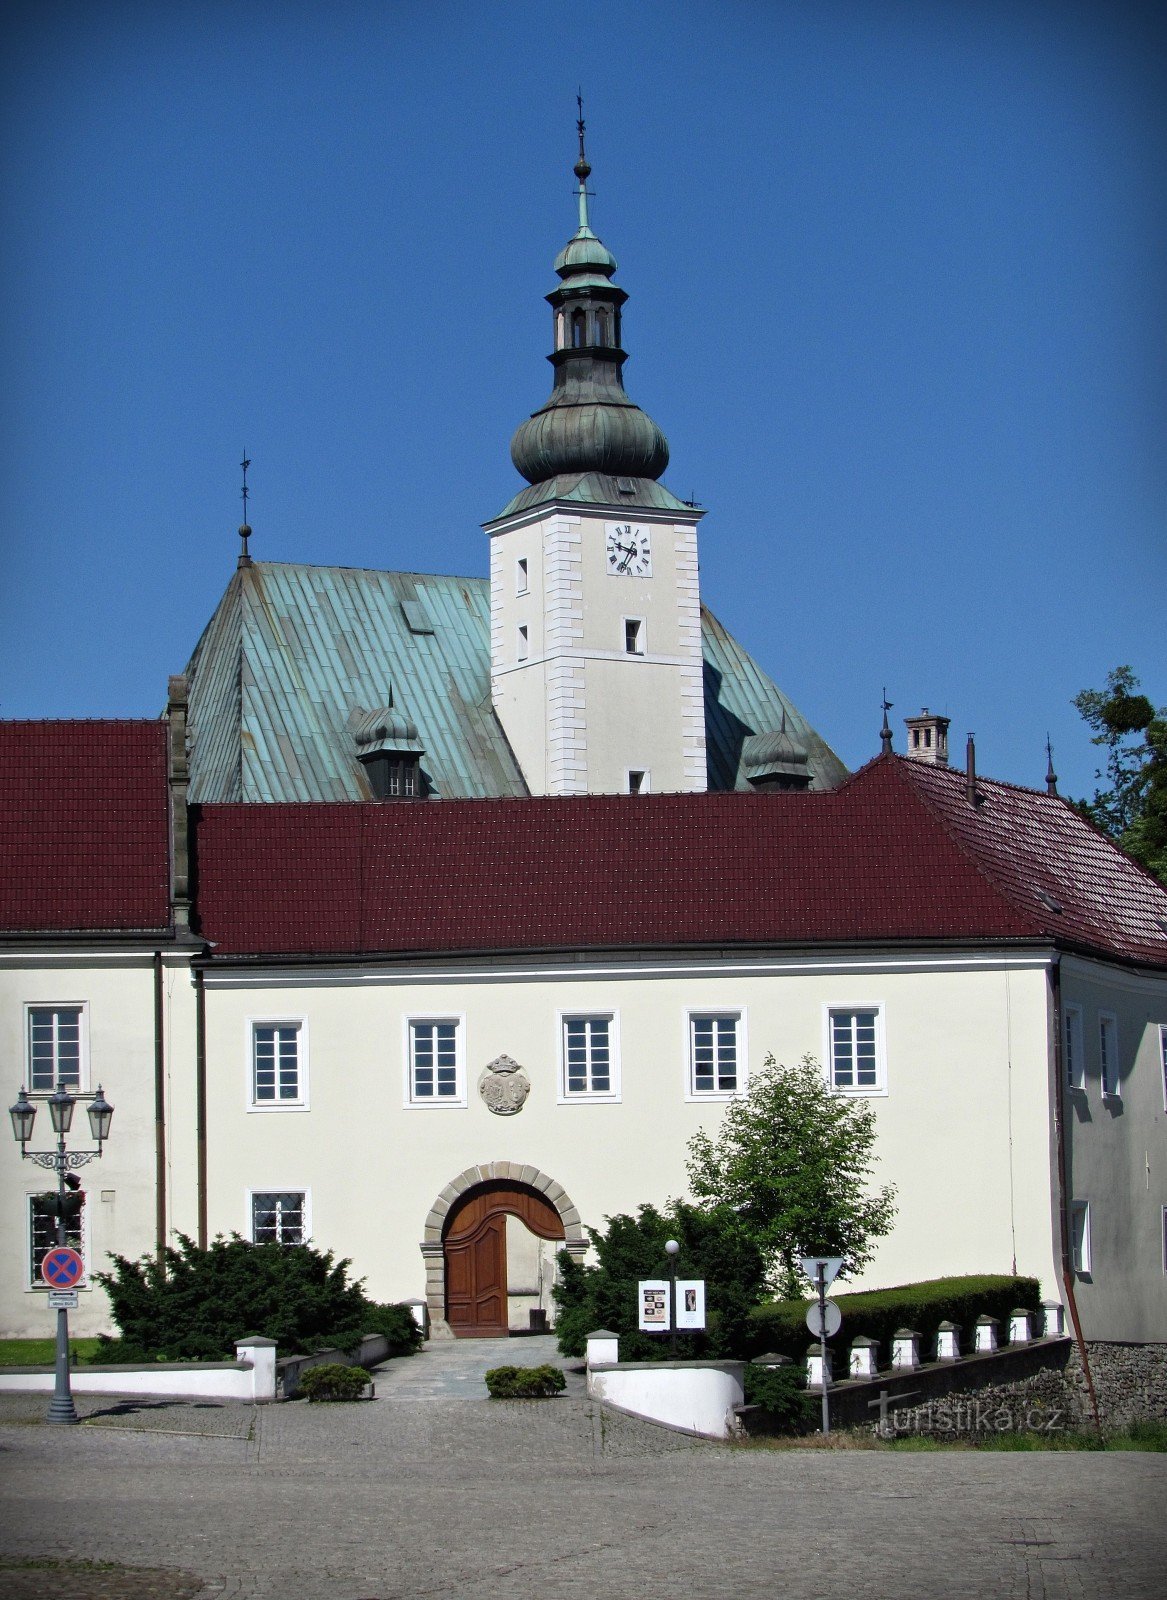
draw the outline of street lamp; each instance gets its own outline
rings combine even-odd
[[[676,1283],[676,1259],[680,1249],[678,1241],[669,1238],[664,1247],[669,1259],[670,1283],[670,1352],[675,1358],[677,1351],[677,1339],[676,1322],[677,1306]]]
[[[109,1134],[113,1111],[100,1086],[87,1107],[87,1113],[96,1149],[67,1151],[65,1137],[71,1127],[76,1098],[68,1092],[63,1082],[58,1081],[56,1089],[47,1099],[53,1130],[57,1137],[56,1150],[30,1151],[27,1147],[33,1131],[37,1109],[23,1085],[10,1111],[14,1137],[20,1145],[22,1159],[30,1159],[39,1167],[55,1172],[57,1177],[56,1215],[58,1248],[66,1245],[67,1189],[77,1188],[74,1171],[103,1154],[102,1147]],[[73,1401],[70,1382],[67,1308],[58,1305],[55,1362],[55,1387],[47,1419],[50,1423],[75,1424],[79,1420]]]

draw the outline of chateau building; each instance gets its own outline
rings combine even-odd
[[[13,1083],[41,1103],[58,1080],[87,1095],[101,1083],[116,1115],[75,1233],[89,1266],[158,1249],[174,1232],[316,1242],[350,1258],[376,1298],[424,1298],[439,1332],[494,1334],[551,1313],[556,1251],[586,1252],[586,1226],[685,1191],[686,1140],[717,1121],[765,1060],[815,1056],[836,1093],[870,1098],[878,1127],[878,1179],[898,1186],[898,1217],[864,1281],[874,1286],[974,1270],[1029,1272],[1079,1317],[1088,1339],[1167,1340],[1167,892],[1058,798],[950,768],[946,718],[909,718],[909,755],[884,751],[854,775],[699,599],[698,509],[667,491],[665,437],[623,391],[623,310],[613,258],[591,230],[581,129],[578,228],[555,263],[551,397],[515,434],[511,455],[527,485],[488,523],[489,580],[257,562],[245,551],[159,722],[0,723],[0,817],[12,862],[0,885],[0,1032]],[[0,1158],[0,1203],[11,1220],[0,1249],[0,1332],[46,1331],[38,1264],[49,1239],[39,1178],[11,1140]],[[78,1332],[108,1325],[102,1292],[85,1289]],[[64,759],[87,777],[85,799],[61,781]]]

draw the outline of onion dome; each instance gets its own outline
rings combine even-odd
[[[628,398],[621,380],[626,354],[621,346],[621,310],[628,296],[611,281],[618,263],[589,227],[587,179],[591,171],[584,152],[584,123],[579,121],[580,154],[574,170],[578,183],[579,225],[554,264],[561,283],[546,297],[553,309],[554,353],[549,357],[554,369],[553,390],[547,402],[519,427],[511,442],[511,460],[527,482],[559,497],[569,485],[582,497],[610,501],[616,497],[611,485],[619,481],[621,503],[654,503],[672,495],[655,485],[669,463],[668,443],[658,425]]]

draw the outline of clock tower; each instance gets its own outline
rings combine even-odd
[[[704,791],[707,786],[701,630],[696,528],[703,512],[679,500],[659,480],[669,461],[665,436],[623,389],[622,309],[628,296],[612,280],[618,264],[589,226],[582,105],[577,163],[579,226],[554,264],[560,282],[547,297],[553,313],[553,388],[548,401],[515,432],[511,459],[528,484],[485,529],[490,536],[492,700],[531,792],[550,795],[660,791]]]

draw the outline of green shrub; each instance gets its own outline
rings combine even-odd
[[[491,1398],[550,1398],[564,1390],[566,1382],[563,1372],[550,1364],[535,1367],[500,1366],[486,1372],[485,1381]]]
[[[746,1403],[762,1407],[762,1427],[767,1432],[796,1435],[806,1434],[816,1428],[818,1415],[816,1398],[807,1393],[804,1368],[793,1365],[769,1367],[749,1365],[745,1368],[743,1384]]]
[[[862,1334],[879,1342],[878,1359],[882,1365],[889,1361],[892,1336],[901,1326],[915,1329],[922,1335],[921,1354],[933,1350],[938,1323],[949,1320],[961,1325],[961,1348],[971,1350],[974,1324],[980,1315],[994,1316],[1007,1329],[1009,1314],[1020,1306],[1036,1312],[1041,1304],[1038,1280],[997,1274],[939,1279],[881,1290],[832,1296],[843,1315],[843,1327],[834,1340],[836,1349],[848,1346],[854,1338]],[[751,1356],[767,1351],[782,1353],[801,1363],[812,1340],[804,1319],[810,1300],[800,1301],[772,1301],[756,1306],[748,1315],[743,1353]]]
[[[671,1358],[671,1341],[667,1336],[642,1333],[638,1327],[637,1282],[669,1276],[665,1242],[672,1237],[682,1246],[676,1260],[678,1277],[706,1280],[707,1330],[703,1333],[677,1335],[677,1358],[717,1357],[735,1354],[745,1341],[749,1313],[762,1292],[763,1266],[761,1254],[742,1229],[735,1213],[725,1208],[704,1210],[676,1201],[664,1212],[645,1204],[635,1216],[624,1214],[606,1218],[606,1230],[588,1229],[598,1264],[583,1266],[565,1251],[558,1256],[559,1280],[553,1290],[558,1309],[555,1329],[562,1354],[583,1357],[588,1334],[602,1327],[619,1335],[622,1360],[639,1361]]]
[[[311,1368],[302,1374],[299,1380],[299,1390],[311,1402],[342,1401],[352,1401],[360,1398],[369,1382],[368,1374],[363,1368],[335,1363],[330,1363]]]
[[[236,1235],[216,1239],[204,1250],[180,1234],[177,1247],[167,1249],[161,1262],[151,1255],[134,1262],[116,1255],[112,1271],[93,1274],[108,1294],[121,1340],[103,1340],[96,1359],[220,1360],[233,1358],[236,1340],[255,1333],[275,1340],[281,1354],[307,1353],[325,1347],[354,1350],[365,1332],[385,1332],[396,1355],[418,1347],[420,1334],[407,1307],[381,1306],[367,1299],[361,1282],[348,1279],[349,1262],[307,1245],[253,1244]]]

